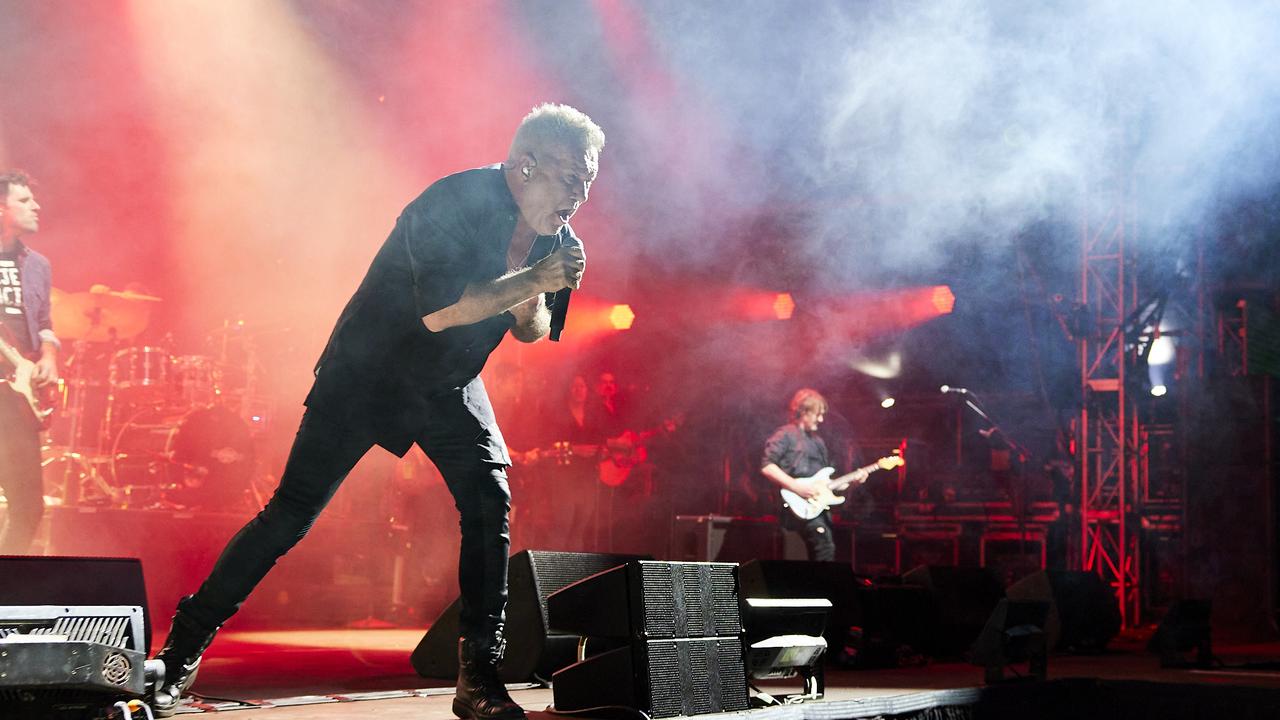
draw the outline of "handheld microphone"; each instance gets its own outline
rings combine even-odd
[[[571,295],[572,289],[565,287],[553,294],[552,303],[549,339],[553,341],[559,341],[564,326]]]
[[[558,342],[565,324],[572,288],[566,287],[555,292],[552,298],[550,327],[549,336],[550,340]],[[566,243],[575,241],[580,245],[581,241],[576,239],[570,232],[567,225],[562,227],[558,234],[557,244],[554,249],[557,249]]]
[[[968,394],[970,390],[960,387],[953,387],[945,384],[939,387],[940,393],[946,394],[950,393],[963,394]]]

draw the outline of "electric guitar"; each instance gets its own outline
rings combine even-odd
[[[9,387],[24,397],[31,411],[43,430],[50,424],[54,408],[47,394],[35,388],[32,381],[32,376],[36,363],[26,358],[14,347],[0,337],[0,354],[13,368],[12,374],[7,378]]]
[[[799,479],[804,482],[814,482],[819,484],[820,492],[818,496],[806,499],[787,489],[779,489],[786,508],[802,520],[812,520],[832,506],[845,502],[845,497],[833,493],[843,490],[852,484],[865,482],[872,472],[896,468],[906,464],[901,456],[892,455],[881,458],[875,462],[859,468],[837,478],[831,479],[835,469],[827,466],[810,477]]]
[[[617,437],[607,439],[602,445],[590,444],[576,444],[565,441],[556,442],[552,446],[521,452],[508,448],[514,461],[521,465],[553,460],[562,465],[569,464],[576,459],[593,460],[597,463],[598,478],[603,485],[613,488],[626,483],[634,467],[648,460],[648,441],[655,437],[676,432],[684,422],[684,413],[679,413],[666,419],[657,427],[641,431],[626,430]]]
[[[536,448],[522,452],[508,448],[514,462],[521,465],[553,461],[558,465],[567,465],[579,460],[596,462],[599,481],[609,487],[616,487],[625,483],[634,467],[647,459],[647,448],[641,443],[654,433],[643,434],[628,431],[621,436],[607,440],[604,445],[590,444],[577,444],[562,440],[544,448]]]

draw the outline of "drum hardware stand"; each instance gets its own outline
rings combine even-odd
[[[85,342],[77,339],[73,345],[72,374],[62,384],[66,399],[64,403],[65,411],[69,419],[68,445],[52,456],[42,459],[41,467],[45,468],[57,461],[66,461],[67,465],[64,471],[64,494],[63,501],[65,505],[77,505],[86,495],[86,485],[114,501],[117,493],[105,480],[98,471],[94,456],[87,458],[78,450],[81,437],[87,379],[83,377],[80,361],[83,355]]]
[[[244,383],[240,392],[238,414],[248,425],[252,433],[256,435],[264,430],[271,413],[270,402],[258,394],[260,367],[255,339],[256,333],[247,332],[240,335],[242,360],[244,372]],[[229,344],[231,333],[244,329],[243,320],[232,321],[224,319],[219,341],[217,359],[217,367],[227,368],[231,365]],[[222,399],[224,388],[219,384],[215,391],[215,396]]]
[[[112,439],[110,435],[114,420],[116,399],[115,394],[114,359],[112,360],[108,378],[108,393],[105,411],[99,427],[98,448],[104,449],[109,447]],[[111,343],[114,348],[118,343],[114,331],[111,331]]]

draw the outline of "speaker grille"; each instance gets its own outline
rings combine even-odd
[[[645,667],[648,680],[650,716],[657,718],[746,710],[748,705],[741,641],[734,637],[649,640],[645,644]]]
[[[737,635],[742,630],[738,603],[736,566],[730,564],[651,562],[639,562],[643,601],[643,622],[641,634],[651,637],[692,637]]]

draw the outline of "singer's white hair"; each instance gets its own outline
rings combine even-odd
[[[508,157],[514,160],[524,153],[540,151],[550,146],[564,147],[573,151],[592,151],[598,155],[605,145],[604,131],[584,113],[572,107],[562,104],[544,103],[535,107],[524,117],[515,134]]]

